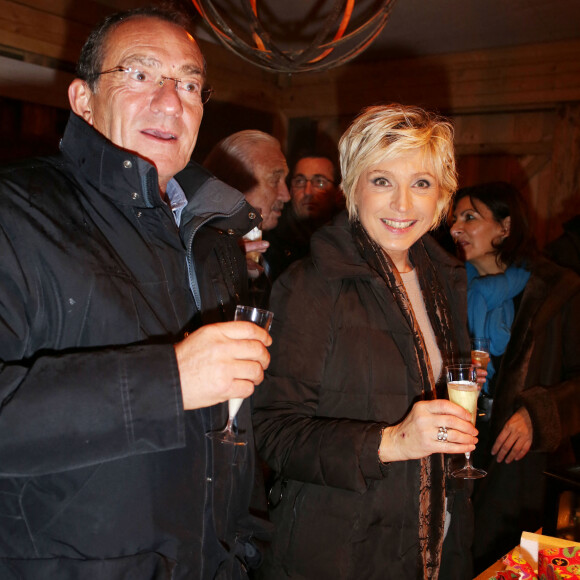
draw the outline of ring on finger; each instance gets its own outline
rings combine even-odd
[[[446,427],[442,426],[443,427],[439,427],[437,435],[437,440],[443,442],[447,441],[448,437],[448,432]]]

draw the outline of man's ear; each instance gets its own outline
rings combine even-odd
[[[502,220],[502,230],[503,228],[502,234],[503,238],[505,238],[509,237],[510,233],[511,225],[511,216],[508,216]]]
[[[91,125],[93,125],[93,114],[91,108],[91,102],[92,92],[85,81],[77,78],[71,82],[68,91],[69,100],[72,111]]]

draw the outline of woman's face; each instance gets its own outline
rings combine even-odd
[[[495,219],[492,212],[487,205],[478,200],[473,204],[468,195],[458,201],[454,211],[453,218],[454,222],[450,231],[463,259],[470,262],[477,270],[480,275],[496,274],[506,270],[503,266],[497,264],[494,243],[497,245],[501,240],[509,235],[509,216],[500,223]]]
[[[371,166],[361,175],[354,193],[354,198],[360,221],[370,236],[389,256],[399,272],[409,272],[412,268],[407,255],[409,248],[431,228],[436,214],[440,191],[438,181],[425,159],[422,151],[416,150],[392,159],[382,160]]]

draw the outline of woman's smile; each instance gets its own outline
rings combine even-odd
[[[360,221],[370,236],[389,256],[400,272],[409,271],[408,249],[432,227],[437,211],[437,206],[440,196],[440,187],[428,164],[422,151],[417,149],[391,159],[384,159],[369,167],[361,176],[355,191],[355,199]]]

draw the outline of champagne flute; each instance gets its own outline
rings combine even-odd
[[[477,362],[481,363],[481,368],[486,369],[488,364],[490,360],[490,341],[486,338],[476,337],[471,339],[471,359],[474,364]]]
[[[249,241],[257,241],[262,240],[262,233],[261,224],[255,227],[243,236],[243,239]],[[261,252],[254,251],[246,252],[246,257],[257,263],[260,263],[261,256]]]
[[[233,398],[228,401],[228,420],[226,425],[223,430],[211,432],[205,435],[209,438],[224,443],[235,445],[247,445],[246,441],[234,432],[234,420],[245,398]],[[265,329],[269,332],[272,322],[274,316],[272,312],[250,306],[238,305],[235,312],[234,319],[236,321],[241,320],[250,321]]]
[[[482,369],[486,370],[490,361],[490,340],[487,338],[479,337],[471,338],[471,358],[472,364],[480,363]],[[488,384],[486,388],[486,381],[480,386],[484,387],[483,390],[478,400],[478,417],[485,421],[489,420],[489,415],[491,411],[489,404],[492,400],[487,393]]]
[[[480,388],[477,382],[476,368],[470,364],[459,364],[446,366],[446,372],[449,398],[451,402],[459,405],[471,413],[471,423],[475,425],[477,409],[477,404]],[[464,467],[451,473],[453,477],[467,479],[477,479],[487,476],[486,472],[480,469],[474,468],[471,463],[470,452],[465,452],[466,459]]]

